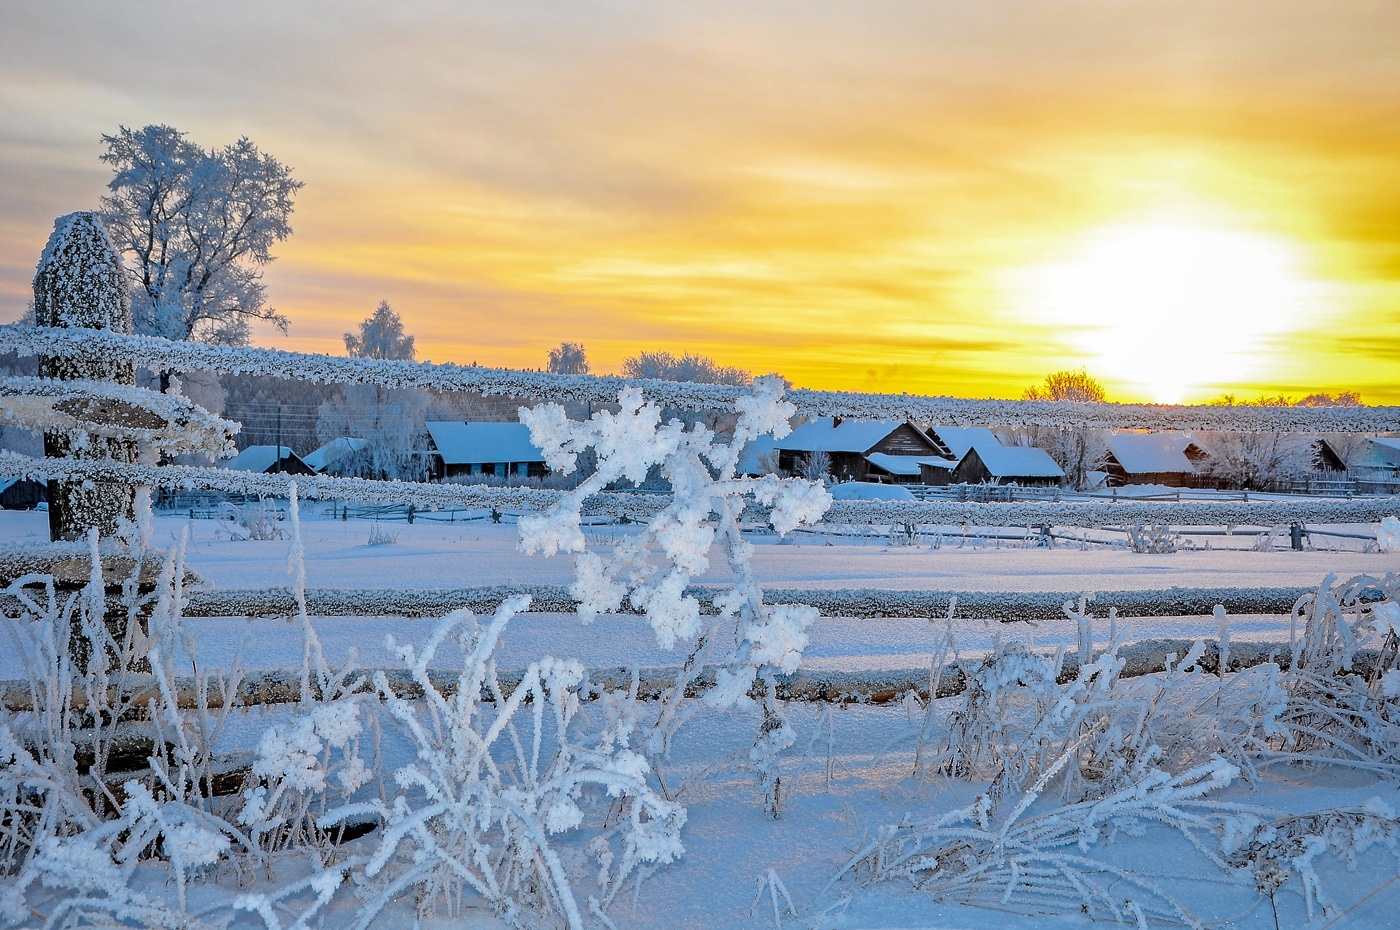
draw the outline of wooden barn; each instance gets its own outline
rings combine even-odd
[[[33,510],[37,504],[47,501],[47,487],[45,483],[22,478],[0,478],[0,508],[11,510]]]
[[[1158,485],[1177,488],[1194,487],[1200,483],[1200,467],[1210,455],[1186,434],[1178,432],[1146,432],[1124,431],[1113,434],[1109,439],[1103,470],[1108,474],[1107,483],[1110,487],[1130,485]]]
[[[1044,449],[1026,446],[1009,446],[981,442],[973,445],[952,470],[951,484],[985,484],[1053,487],[1060,485],[1065,473]]]
[[[1372,493],[1400,493],[1400,438],[1390,437],[1373,437],[1368,439],[1366,445],[1359,456],[1352,462],[1350,472],[1357,481],[1360,491]]]
[[[426,425],[432,442],[433,473],[438,479],[474,475],[485,475],[499,477],[542,478],[547,470],[542,451],[531,441],[528,427],[521,423],[488,422],[429,421]]]
[[[823,452],[830,460],[830,475],[841,480],[876,481],[884,483],[913,484],[920,482],[920,463],[926,459],[943,457],[941,448],[922,430],[904,420],[871,420],[824,417],[806,423],[775,444],[781,469],[799,475],[812,455]]]
[[[314,474],[313,469],[288,446],[264,445],[250,446],[238,453],[235,457],[224,463],[222,467],[230,469],[258,473],[274,474],[309,475]]]

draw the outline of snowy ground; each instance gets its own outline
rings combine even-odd
[[[933,902],[906,883],[863,884],[849,878],[831,881],[878,827],[910,815],[926,819],[967,803],[986,786],[948,779],[913,782],[909,710],[897,703],[883,707],[802,705],[789,708],[798,739],[787,761],[799,775],[787,810],[777,821],[765,815],[749,775],[707,765],[746,751],[758,721],[754,710],[705,711],[681,733],[674,770],[664,773],[673,786],[689,781],[685,856],[620,899],[609,915],[619,928],[736,928],[784,926],[876,930],[1079,928],[1092,925],[1083,915],[1045,916],[1011,898],[1002,909]],[[786,545],[758,536],[755,572],[763,584],[778,587],[861,587],[995,591],[1150,589],[1171,586],[1293,586],[1319,583],[1325,575],[1400,572],[1400,555],[1359,552],[1247,551],[1248,542],[1218,538],[1211,549],[1150,556],[1103,548],[1046,550],[942,540],[941,546],[893,546],[887,539],[836,539],[812,533]],[[446,587],[516,582],[566,584],[572,579],[572,560],[521,556],[513,526],[427,523],[385,525],[397,542],[370,547],[368,523],[308,518],[304,523],[308,584],[319,587]],[[1120,866],[1141,869],[1214,926],[1258,928],[1305,926],[1302,899],[1291,886],[1261,907],[1245,885],[1202,884],[1199,854],[1177,835],[1149,831],[1091,851]],[[587,627],[566,615],[531,614],[513,620],[500,655],[501,668],[520,667],[544,654],[579,657],[585,665],[674,665],[683,657],[658,649],[650,627],[639,617],[606,617]],[[813,628],[803,667],[831,671],[927,668],[943,626],[920,620],[822,618]],[[287,585],[287,541],[249,542],[222,538],[217,523],[162,515],[157,521],[157,540],[171,539],[188,527],[190,566],[219,588]],[[1391,854],[1374,849],[1350,872],[1338,864],[1319,869],[1343,916],[1326,927],[1400,927],[1400,886]],[[1257,789],[1232,786],[1223,799],[1292,810],[1363,802],[1376,796],[1400,808],[1397,786],[1358,775],[1314,775],[1305,780],[1281,772],[1265,775]],[[298,631],[283,620],[192,620],[205,664],[227,664],[241,642],[249,668],[293,667],[301,649]],[[363,666],[390,665],[382,640],[390,631],[401,641],[422,640],[435,621],[351,616],[315,622],[332,663],[356,649]],[[985,651],[995,639],[1022,638],[1044,647],[1074,644],[1078,630],[1070,623],[1000,624],[956,623],[959,648],[965,656]],[[1213,617],[1134,620],[1133,638],[1215,636]],[[1287,640],[1287,617],[1235,617],[1230,628],[1234,639]],[[46,538],[44,514],[0,513],[0,542]],[[240,713],[229,736],[229,747],[251,747],[282,709]],[[790,893],[798,918],[783,906],[777,920],[767,880],[771,871]],[[9,650],[0,651],[0,679],[19,677]],[[469,914],[441,926],[496,926]],[[406,912],[384,914],[381,926],[409,925]],[[590,542],[606,545],[610,528],[599,528]],[[1096,641],[1107,641],[1105,622],[1096,627]],[[718,569],[701,580],[726,580]],[[390,743],[390,757],[409,748]]]

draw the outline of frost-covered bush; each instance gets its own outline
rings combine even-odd
[[[503,920],[517,926],[584,926],[584,911],[574,890],[579,870],[570,868],[555,839],[586,825],[597,833],[586,849],[593,858],[598,894],[587,898],[587,909],[598,914],[640,868],[671,862],[684,851],[679,832],[686,819],[686,809],[661,797],[650,785],[648,761],[631,746],[635,721],[625,714],[610,717],[597,732],[584,736],[578,717],[583,668],[575,661],[544,658],[530,665],[516,688],[508,692],[497,677],[494,652],[508,620],[529,605],[527,596],[506,601],[484,626],[465,609],[447,616],[420,649],[390,643],[424,695],[421,702],[400,697],[381,672],[374,682],[391,718],[416,747],[416,760],[392,773],[399,791],[387,800],[347,805],[321,818],[322,828],[369,815],[382,825],[377,842],[359,870],[363,903],[354,926],[364,928],[391,902],[411,890],[420,914],[478,899]],[[454,639],[465,657],[452,691],[440,690],[427,673],[439,646]]]
[[[752,545],[741,538],[739,519],[748,498],[768,508],[768,522],[780,535],[818,520],[830,505],[832,498],[819,482],[769,475],[758,478],[735,477],[738,458],[745,445],[760,435],[786,436],[795,409],[782,398],[783,386],[779,378],[758,378],[752,392],[736,399],[737,420],[729,442],[718,441],[711,430],[698,423],[688,429],[677,419],[661,424],[661,408],[646,401],[638,388],[621,391],[618,412],[600,411],[584,422],[571,421],[557,403],[521,409],[520,415],[552,470],[569,475],[586,449],[597,452],[596,471],[544,513],[520,519],[520,548],[526,553],[575,553],[577,578],[571,588],[582,622],[619,609],[625,598],[644,612],[662,649],[684,644],[689,653],[675,684],[662,698],[645,745],[654,762],[667,754],[673,734],[688,715],[686,690],[705,669],[716,667],[717,686],[704,698],[713,707],[728,707],[748,700],[751,689],[759,693],[764,721],[749,756],[769,809],[776,815],[782,804],[783,783],[777,756],[795,740],[776,696],[775,675],[795,671],[807,642],[806,629],[818,615],[813,608],[791,604],[767,605],[750,567]],[[641,482],[657,467],[674,490],[672,500],[637,533],[617,542],[608,558],[588,550],[581,523],[584,500],[617,481]],[[699,601],[684,591],[692,578],[709,568],[710,549],[718,542],[737,581],[714,596],[715,615],[702,618]]]

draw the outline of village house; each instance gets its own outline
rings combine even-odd
[[[1201,481],[1201,467],[1210,455],[1187,434],[1172,431],[1156,432],[1120,431],[1109,436],[1103,470],[1107,473],[1107,484],[1111,487],[1131,485],[1158,485],[1176,488],[1196,487]]]
[[[430,453],[434,478],[440,479],[474,475],[485,475],[499,477],[542,478],[547,471],[542,451],[531,441],[528,427],[521,423],[485,422],[429,421],[426,425],[431,441]]]
[[[271,474],[312,475],[314,470],[288,446],[264,445],[252,445],[241,451],[233,458],[222,464],[224,468],[255,473]]]
[[[1360,455],[1350,463],[1350,472],[1357,482],[1359,491],[1376,493],[1400,493],[1400,437],[1373,437],[1368,439]]]
[[[1028,446],[1006,446],[999,443],[978,442],[971,447],[952,470],[950,477],[953,484],[985,484],[1052,487],[1059,485],[1064,477],[1064,471],[1044,449]]]
[[[40,503],[47,501],[47,487],[45,483],[28,479],[12,477],[0,479],[0,508],[11,510],[32,510]]]
[[[824,453],[830,461],[830,474],[837,479],[894,483],[918,483],[920,479],[920,462],[925,459],[942,458],[942,450],[927,434],[913,424],[898,420],[871,420],[822,417],[799,426],[787,437],[775,443],[781,470],[798,475],[813,455]]]

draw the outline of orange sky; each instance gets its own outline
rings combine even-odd
[[[638,349],[695,350],[756,371],[779,370],[801,386],[1011,397],[1052,369],[1087,366],[1121,399],[1196,400],[1233,393],[1359,390],[1367,402],[1400,404],[1400,7],[1392,2],[803,3],[407,3],[255,3],[11,4],[0,44],[0,320],[22,314],[34,265],[55,215],[94,207],[110,174],[98,161],[101,133],[166,121],[210,147],[246,134],[305,181],[288,239],[265,275],[273,305],[292,319],[291,338],[259,332],[261,344],[340,353],[341,335],[388,298],[428,359],[535,367],[561,339],[584,341],[596,371],[612,370]]]

